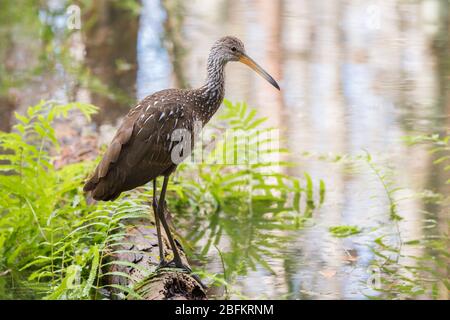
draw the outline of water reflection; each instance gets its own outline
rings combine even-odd
[[[171,73],[170,60],[167,52],[163,46],[161,36],[164,32],[163,23],[166,17],[166,13],[163,8],[159,0],[144,0],[142,8],[138,37],[137,50],[139,68],[137,76],[137,99],[142,99],[150,93],[164,89],[170,86]]]
[[[323,208],[315,213],[314,225],[296,233],[294,242],[286,245],[283,258],[269,262],[278,275],[274,276],[262,267],[242,278],[239,284],[243,294],[251,297],[322,298],[360,298],[366,287],[367,269],[374,255],[366,245],[381,234],[380,225],[389,225],[389,204],[382,185],[366,166],[355,172],[347,172],[344,166],[303,157],[304,152],[323,153],[357,154],[366,150],[375,156],[379,163],[388,164],[395,169],[395,177],[400,185],[407,187],[401,196],[407,197],[424,188],[431,168],[429,156],[423,148],[406,148],[401,141],[402,136],[417,132],[432,132],[437,131],[435,117],[445,118],[445,114],[436,111],[438,83],[431,46],[437,21],[428,16],[426,26],[419,23],[423,10],[422,3],[381,0],[369,4],[364,1],[211,1],[197,0],[186,3],[183,30],[187,52],[185,59],[185,72],[192,88],[201,85],[204,79],[206,59],[210,45],[223,34],[235,34],[244,41],[248,53],[282,84],[282,94],[268,88],[268,84],[242,65],[233,64],[228,67],[226,97],[233,101],[246,101],[249,105],[259,107],[261,114],[269,117],[270,125],[284,130],[286,146],[293,152],[290,158],[301,166],[288,170],[290,174],[301,177],[306,170],[316,179],[323,179],[328,187],[327,200]],[[153,91],[170,81],[166,53],[161,54],[161,48],[151,49],[140,45],[141,69],[158,78],[138,78],[139,95]],[[400,226],[403,241],[420,237],[423,202],[412,197],[399,203],[399,211],[406,215]],[[340,224],[357,225],[367,230],[376,230],[345,240],[333,238],[327,227]],[[152,16],[154,23],[162,18],[157,1],[144,1],[143,17]],[[142,23],[141,35],[156,34],[161,27]],[[222,271],[216,260],[208,268],[213,271]]]

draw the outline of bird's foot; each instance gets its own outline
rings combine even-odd
[[[207,286],[203,283],[198,275],[192,273],[192,271],[190,267],[180,261],[175,261],[175,259],[174,259],[170,261],[162,260],[159,264],[156,269],[156,271],[158,271],[165,268],[174,268],[181,269],[187,273],[191,275],[190,276],[196,280],[203,289],[207,289]]]
[[[163,260],[161,261],[157,267],[157,270],[164,268],[176,268],[181,269],[187,272],[187,273],[191,273],[192,271],[189,266],[186,265],[180,261],[177,261],[174,259],[169,261]]]

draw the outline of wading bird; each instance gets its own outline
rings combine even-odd
[[[201,122],[202,127],[209,121],[221,104],[224,96],[224,66],[231,61],[238,61],[246,64],[279,90],[279,86],[273,78],[246,54],[243,43],[235,37],[227,36],[215,42],[210,51],[207,63],[207,77],[206,84],[199,88],[191,90],[175,89],[168,89],[160,91],[146,97],[130,110],[117,131],[105,154],[92,175],[85,184],[84,191],[91,191],[93,199],[106,201],[115,199],[123,192],[153,181],[153,199],[152,204],[154,213],[158,239],[160,262],[159,267],[172,266],[190,271],[188,267],[183,264],[165,218],[164,209],[166,191],[170,175],[176,168],[179,163],[173,160],[174,142],[171,135],[178,129],[187,130],[193,136],[185,140],[194,142],[194,122]],[[166,262],[161,235],[160,222],[165,231],[174,255],[173,261]],[[158,202],[157,195],[157,179],[160,175],[164,178]],[[193,150],[187,146],[181,152],[184,158],[189,155],[185,150]]]

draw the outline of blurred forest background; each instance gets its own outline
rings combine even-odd
[[[109,142],[119,121],[137,100],[158,90],[170,87],[191,88],[200,86],[205,78],[206,62],[209,48],[216,39],[227,34],[238,36],[245,43],[247,52],[281,84],[281,95],[243,65],[231,64],[227,69],[226,98],[234,102],[244,101],[268,119],[266,124],[281,129],[283,145],[290,151],[286,159],[299,165],[281,168],[285,174],[303,179],[306,171],[317,182],[322,180],[327,189],[323,206],[314,211],[312,220],[299,230],[274,232],[289,233],[292,238],[285,246],[272,247],[279,255],[269,261],[270,269],[260,264],[235,279],[236,297],[306,299],[381,296],[396,298],[448,298],[449,163],[450,91],[450,2],[446,0],[242,0],[141,0],[83,0],[75,1],[53,0],[0,0],[0,131],[10,132],[15,122],[14,112],[23,113],[41,100],[90,103],[100,108],[90,124],[80,115],[56,122],[55,127],[61,146],[58,166],[95,159],[100,145]],[[81,9],[81,29],[69,29],[67,8],[74,4]],[[212,274],[222,272],[222,264],[215,250],[204,257],[207,270]],[[367,290],[367,280],[373,272],[382,272],[380,288]],[[178,228],[185,231],[180,220]]]

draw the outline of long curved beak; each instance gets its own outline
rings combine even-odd
[[[269,74],[262,68],[252,59],[244,53],[243,52],[241,56],[238,61],[244,64],[245,64],[251,68],[265,79],[276,88],[280,91],[280,87],[270,74]]]

